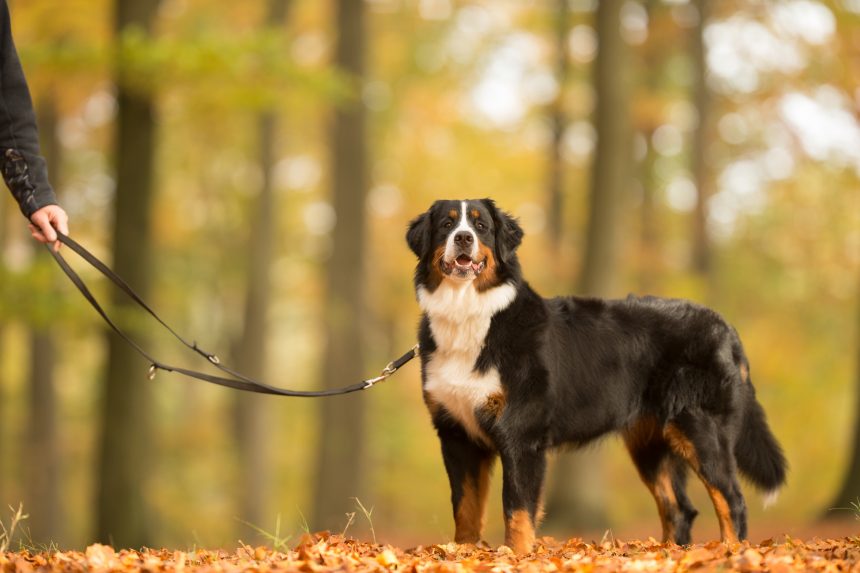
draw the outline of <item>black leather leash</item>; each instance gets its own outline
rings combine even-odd
[[[243,391],[283,396],[302,397],[321,397],[345,394],[367,389],[389,377],[418,354],[417,344],[401,356],[387,365],[379,376],[337,389],[317,391],[298,391],[274,387],[247,377],[222,365],[217,356],[200,348],[195,341],[189,342],[181,336],[163,320],[125,281],[94,255],[67,235],[57,232],[59,240],[111,281],[166,329],[185,346],[207,359],[212,365],[229,375],[229,378],[166,364],[153,357],[113,322],[84,282],[58,251],[47,245],[49,251],[62,270],[89,303],[109,326],[115,332],[151,364],[148,374],[149,379],[153,379],[158,370],[177,373],[211,383]]]

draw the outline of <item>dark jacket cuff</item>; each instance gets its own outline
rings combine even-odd
[[[48,181],[44,161],[41,157],[27,157],[16,148],[7,148],[3,153],[0,163],[3,178],[19,205],[22,213],[29,219],[33,213],[45,206],[57,203],[55,195]],[[31,164],[35,169],[31,170]]]

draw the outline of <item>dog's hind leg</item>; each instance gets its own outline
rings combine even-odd
[[[445,425],[437,425],[445,467],[448,475],[451,489],[451,498],[455,523],[455,543],[476,543],[481,540],[485,519],[485,512],[492,466],[495,459],[495,454],[477,443],[467,436],[464,430],[448,421]]]
[[[672,486],[678,506],[679,513],[676,519],[675,524],[674,541],[679,545],[687,545],[691,543],[691,530],[693,522],[698,513],[686,493],[687,477],[687,473],[688,467],[686,462],[675,454],[671,454],[668,461],[671,478]]]
[[[692,520],[688,513],[690,507],[695,517],[695,512],[681,487],[679,497],[673,464],[673,457],[669,445],[663,437],[661,429],[655,421],[650,419],[643,419],[632,425],[624,434],[624,441],[641,478],[655,499],[662,526],[662,539],[664,543],[673,540],[679,544],[689,544],[689,533]]]
[[[722,542],[735,542],[746,537],[747,532],[746,505],[737,480],[734,457],[730,446],[731,440],[722,434],[721,426],[714,419],[704,414],[694,415],[684,412],[666,426],[664,434],[673,451],[687,462],[703,482],[714,506],[718,518]]]

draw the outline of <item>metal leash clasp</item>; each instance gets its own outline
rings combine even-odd
[[[378,376],[364,381],[365,383],[364,389],[369,388],[378,383],[383,381],[397,370],[393,367],[393,362],[390,362],[382,371],[380,375]]]
[[[399,369],[394,365],[394,361],[390,361],[384,368],[379,376],[364,381],[365,385],[365,389],[369,388],[378,383],[383,381],[395,373]],[[415,344],[412,349],[411,348],[413,357],[417,355],[419,350],[419,344]]]

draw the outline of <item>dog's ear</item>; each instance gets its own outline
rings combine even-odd
[[[520,244],[524,235],[524,231],[514,217],[498,208],[492,199],[484,199],[482,200],[492,215],[495,228],[495,241],[498,254],[502,262],[508,262]]]
[[[430,215],[429,211],[420,215],[411,221],[406,236],[406,241],[410,248],[420,259],[428,248],[431,240]]]

